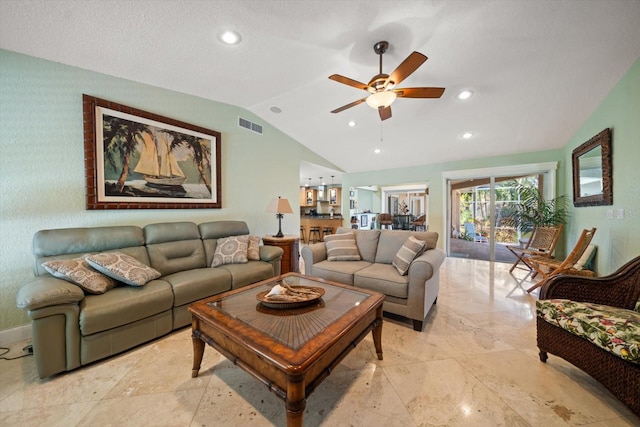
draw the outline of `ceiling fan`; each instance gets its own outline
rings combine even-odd
[[[329,76],[331,80],[370,92],[370,95],[331,111],[333,113],[338,113],[347,109],[365,102],[373,108],[378,110],[381,120],[386,120],[392,116],[390,106],[397,97],[412,98],[440,98],[444,92],[445,88],[429,88],[425,87],[409,88],[396,88],[396,86],[410,75],[427,60],[426,56],[416,51],[412,53],[389,75],[382,73],[382,56],[388,50],[389,45],[387,41],[380,41],[373,46],[374,52],[379,55],[379,74],[375,75],[367,84],[336,74]]]

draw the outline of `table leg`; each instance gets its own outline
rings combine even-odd
[[[305,390],[305,382],[303,377],[297,378],[288,378],[287,385],[287,391],[286,406],[287,412],[286,417],[287,427],[302,427],[303,423],[303,415],[306,407]]]
[[[205,346],[205,342],[201,340],[198,336],[194,331],[192,335],[193,349],[194,353],[193,357],[192,378],[198,377],[198,375],[202,360]]]
[[[377,355],[379,360],[383,360],[382,344],[381,340],[382,330],[382,305],[377,310],[377,319],[378,323],[372,331],[373,340]]]

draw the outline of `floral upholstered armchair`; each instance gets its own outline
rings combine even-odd
[[[599,278],[562,275],[552,277],[545,282],[540,293],[540,300],[536,302],[537,314],[537,338],[541,361],[546,363],[549,353],[559,356],[581,369],[599,381],[635,413],[640,414],[640,256],[626,264],[613,274]]]

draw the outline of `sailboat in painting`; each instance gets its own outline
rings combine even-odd
[[[187,178],[179,166],[173,153],[170,148],[170,142],[166,133],[162,132],[154,132],[155,136],[147,132],[141,133],[142,150],[140,158],[133,172],[141,173],[147,182],[152,184],[170,186],[178,186],[183,184]]]

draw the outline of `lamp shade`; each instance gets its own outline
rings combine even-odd
[[[280,197],[271,200],[271,201],[267,207],[266,212],[277,213],[293,213],[293,211],[288,200]]]
[[[392,91],[386,90],[387,91],[382,91],[374,93],[370,95],[366,98],[366,102],[371,108],[377,109],[381,107],[385,108],[391,105],[395,101],[396,97],[396,93]]]

